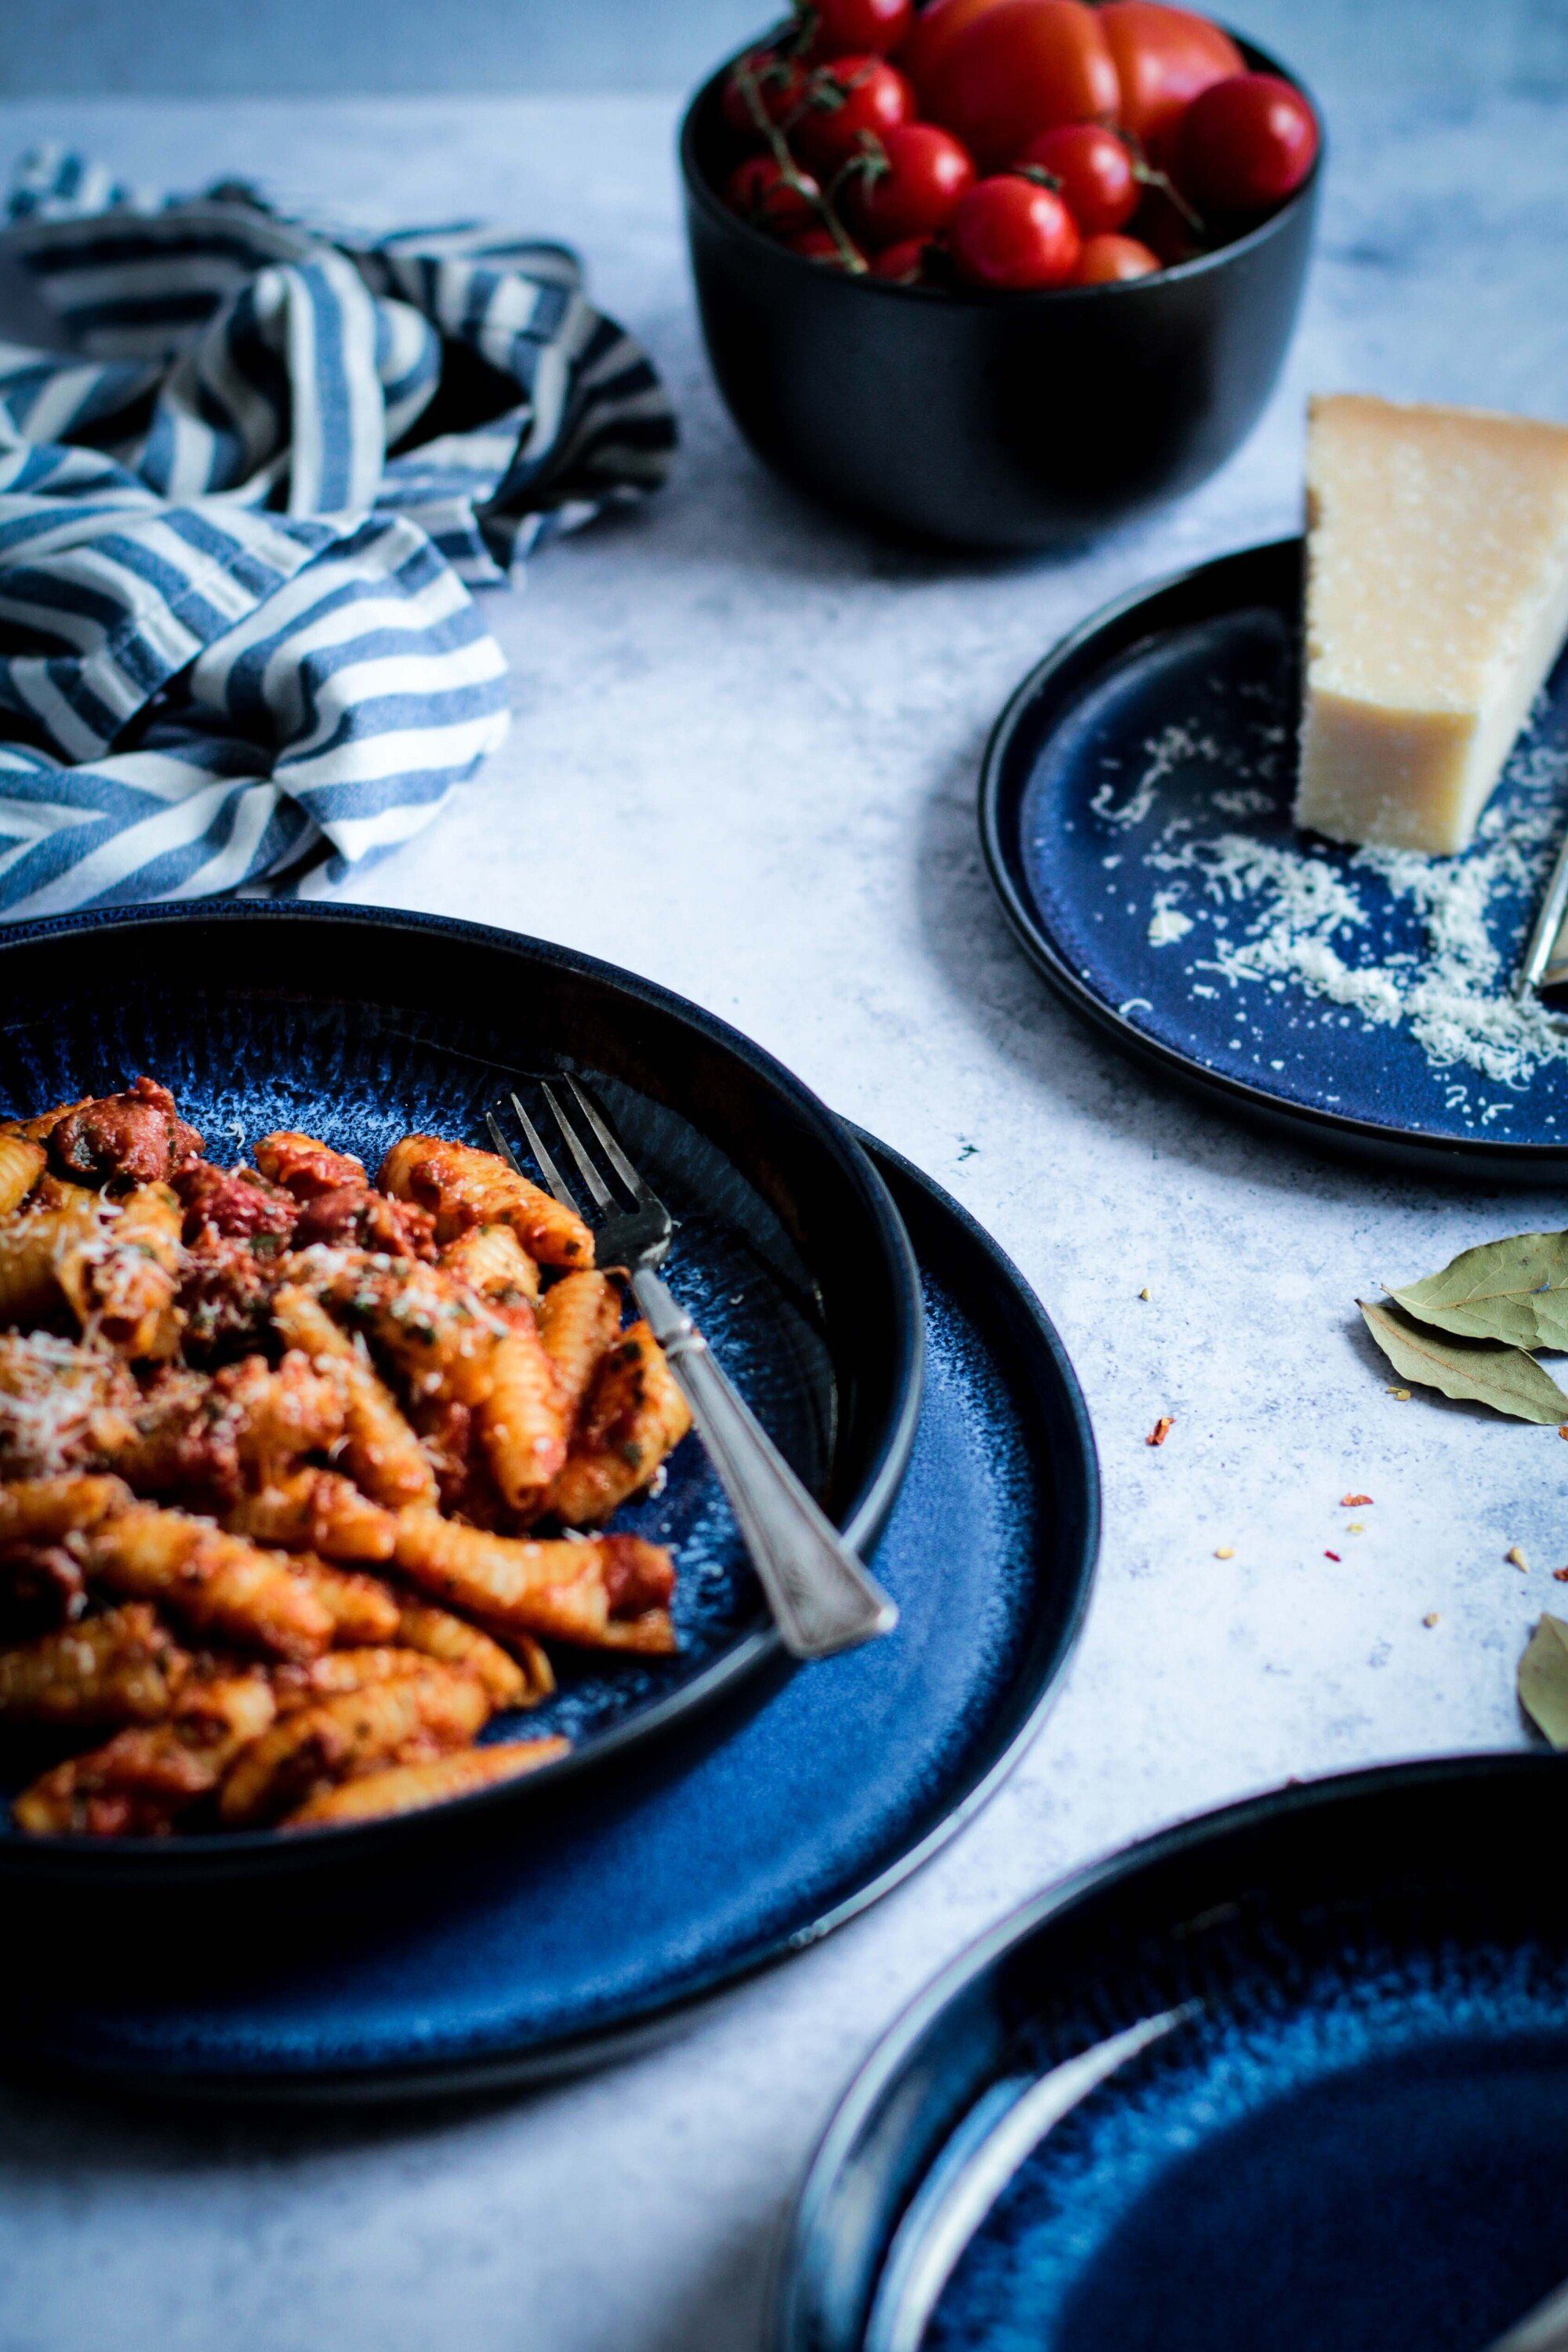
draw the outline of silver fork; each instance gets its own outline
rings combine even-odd
[[[720,1367],[702,1336],[656,1271],[668,1251],[672,1216],[626,1155],[585,1090],[568,1074],[555,1084],[541,1080],[541,1089],[596,1213],[595,1245],[601,1263],[628,1268],[633,1298],[662,1347],[691,1411],[694,1424],[732,1507],[786,1650],[799,1659],[822,1659],[887,1633],[897,1623],[897,1606],[869,1576],[795,1475]],[[584,1213],[516,1092],[510,1100],[536,1164],[557,1201]],[[612,1173],[607,1176],[567,1113],[561,1091],[567,1088]],[[493,1110],[486,1118],[496,1149],[520,1174],[526,1175]],[[630,1197],[629,1207],[616,1196],[611,1175]]]

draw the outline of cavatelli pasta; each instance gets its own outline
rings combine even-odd
[[[569,1426],[574,1423],[601,1360],[620,1328],[621,1302],[619,1289],[610,1276],[592,1268],[563,1276],[542,1297],[538,1312],[540,1339],[555,1370],[558,1390]]]
[[[476,1225],[502,1223],[510,1226],[524,1250],[542,1264],[569,1267],[591,1265],[594,1261],[593,1234],[576,1213],[518,1173],[496,1154],[429,1136],[411,1134],[391,1148],[378,1179],[384,1190],[435,1213],[437,1241],[444,1244]]]
[[[537,1301],[540,1295],[539,1267],[508,1223],[475,1224],[442,1249],[437,1262],[443,1271],[492,1304],[505,1307]]]
[[[42,1144],[22,1136],[0,1132],[0,1216],[11,1214],[20,1206],[45,1169],[47,1155]]]
[[[303,1351],[318,1370],[340,1384],[345,1407],[343,1464],[367,1497],[390,1509],[437,1502],[437,1479],[416,1434],[395,1399],[353,1341],[308,1290],[294,1285],[280,1288],[272,1307],[275,1324],[289,1345]]]
[[[544,1507],[573,1526],[603,1522],[626,1498],[646,1486],[690,1426],[690,1411],[647,1324],[639,1322],[619,1337],[599,1363],[570,1455],[544,1496]]]

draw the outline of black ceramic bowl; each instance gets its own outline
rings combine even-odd
[[[717,191],[733,152],[718,104],[730,59],[695,96],[681,129],[680,157],[692,261],[705,339],[719,385],[736,422],[761,457],[802,489],[870,521],[923,538],[978,546],[1024,548],[1083,539],[1197,486],[1230,457],[1249,432],[1275,383],[1299,311],[1323,158],[1300,191],[1261,226],[1213,253],[1139,281],[1030,293],[948,292],[846,276],[793,253],[730,212]],[[1284,74],[1267,52],[1240,44],[1250,68]]]

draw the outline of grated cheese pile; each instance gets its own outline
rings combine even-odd
[[[1153,883],[1147,937],[1156,949],[1188,942],[1186,971],[1199,994],[1198,973],[1213,974],[1234,988],[1290,986],[1375,1025],[1405,1026],[1436,1072],[1463,1065],[1510,1088],[1523,1087],[1543,1065],[1568,1059],[1568,1036],[1533,995],[1516,1003],[1510,990],[1514,966],[1560,836],[1568,776],[1568,748],[1543,743],[1516,755],[1508,771],[1510,785],[1483,816],[1472,848],[1453,859],[1369,846],[1349,854],[1289,835],[1201,829],[1205,821],[1278,814],[1289,782],[1283,770],[1293,750],[1286,727],[1258,718],[1223,746],[1194,725],[1173,725],[1143,746],[1147,763],[1124,799],[1108,781],[1092,796],[1093,814],[1120,833],[1142,827],[1152,835],[1138,859]],[[1373,927],[1391,900],[1416,919],[1424,951],[1380,950]],[[1241,772],[1275,787],[1236,782]],[[1178,779],[1178,795],[1161,790]]]

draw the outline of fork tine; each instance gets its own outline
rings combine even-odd
[[[501,1127],[493,1109],[486,1109],[486,1123],[496,1152],[504,1159],[514,1173],[524,1175],[512,1146]]]
[[[616,1203],[597,1168],[571,1123],[559,1097],[548,1081],[542,1081],[542,1090],[551,1108],[562,1135],[596,1205],[601,1209],[613,1209]]]
[[[580,1214],[579,1203],[552,1158],[519,1096],[512,1090],[510,1097],[513,1110],[522,1129],[534,1160],[552,1192],[562,1204]],[[515,1170],[517,1165],[515,1155],[503,1140],[502,1149]],[[501,1132],[492,1116],[490,1122],[492,1133],[499,1136]]]
[[[626,1158],[589,1096],[574,1076],[567,1073],[566,1081],[589,1125],[617,1174],[638,1202],[651,1201],[654,1196],[636,1168]]]

